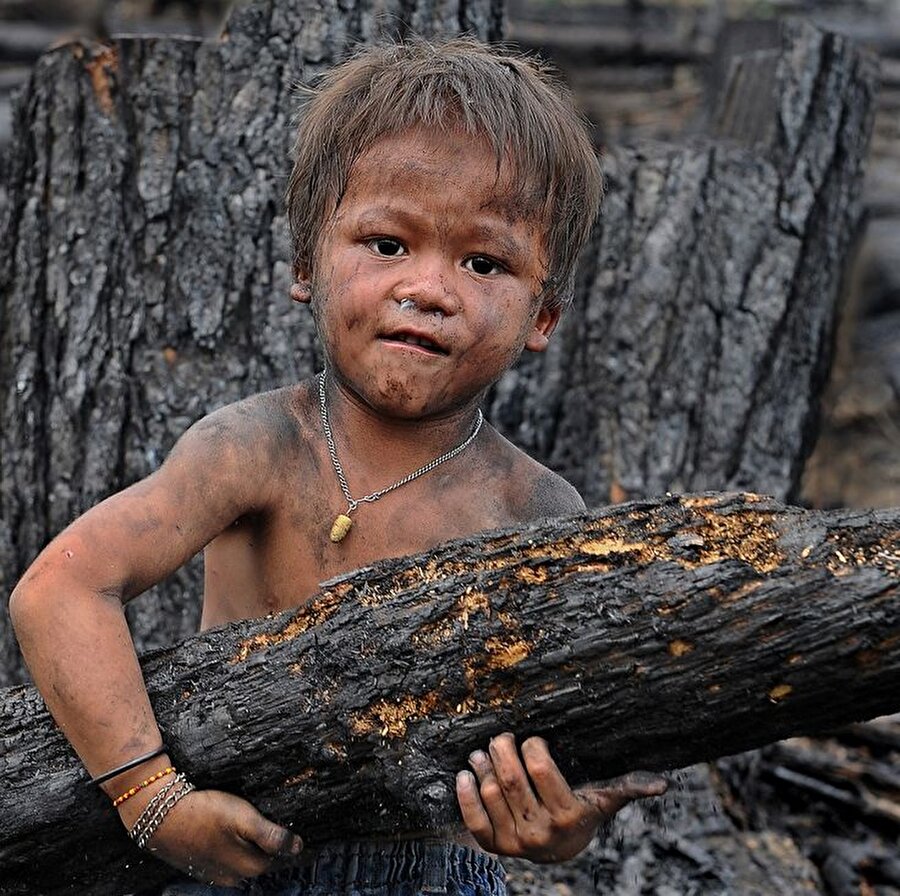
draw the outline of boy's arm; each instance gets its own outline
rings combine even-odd
[[[242,514],[265,506],[274,479],[259,458],[271,457],[271,429],[242,404],[221,410],[195,425],[183,436],[159,471],[89,510],[49,544],[30,567],[10,597],[10,614],[29,669],[49,708],[93,777],[160,747],[161,739],[123,612],[123,604],[175,570]],[[210,791],[188,795],[173,808],[149,846],[181,869],[226,883],[265,871],[273,854],[299,851],[299,843],[289,832],[267,821],[248,804],[234,796]],[[112,798],[169,763],[166,754],[107,781],[102,787]],[[129,827],[163,781],[142,791],[119,807],[123,820]]]

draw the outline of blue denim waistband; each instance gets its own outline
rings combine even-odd
[[[404,841],[343,841],[326,844],[317,849],[311,862],[286,869],[277,876],[288,874],[293,882],[307,884],[311,889],[320,888],[338,893],[343,889],[370,889],[406,883],[417,886],[419,892],[426,894],[447,894],[449,880],[459,884],[479,884],[477,892],[494,893],[505,892],[506,871],[495,857],[451,841],[435,840],[408,840]],[[483,889],[489,883],[490,889]]]
[[[507,893],[505,869],[495,857],[452,841],[419,839],[402,841],[341,841],[327,844],[304,853],[294,865],[249,881],[243,887],[235,888],[204,884],[186,879],[171,884],[163,890],[163,896],[294,896],[338,896],[342,894],[377,894],[381,896],[443,896],[503,896]]]

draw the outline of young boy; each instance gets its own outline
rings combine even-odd
[[[504,893],[502,867],[470,841],[494,853],[551,861],[572,857],[590,841],[598,824],[631,799],[661,793],[662,781],[624,779],[605,788],[570,790],[542,741],[531,737],[518,749],[510,733],[470,755],[471,770],[458,774],[458,801],[469,835],[451,844],[425,839],[329,846],[313,864],[298,861],[300,838],[264,818],[246,800],[218,791],[197,791],[170,767],[148,700],[121,606],[205,548],[203,628],[289,608],[316,591],[319,582],[384,557],[421,552],[449,538],[583,509],[576,490],[505,441],[482,417],[478,406],[487,390],[524,350],[544,351],[571,291],[574,265],[597,210],[601,181],[595,154],[566,94],[536,65],[465,39],[437,46],[419,42],[366,51],[329,74],[306,109],[287,199],[294,244],[294,299],[311,307],[326,357],[325,372],[312,380],[256,396],[214,412],[187,430],[159,471],[87,511],[42,552],[14,591],[10,609],[29,667],[50,709],[91,773],[113,800],[125,825],[144,846],[191,876],[226,887],[265,873],[262,891],[283,894],[355,892]],[[166,890],[169,894],[229,892],[184,880]]]

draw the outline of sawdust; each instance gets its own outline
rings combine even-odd
[[[412,636],[413,643],[418,647],[433,647],[452,639],[460,628],[464,631],[468,629],[470,617],[476,614],[483,614],[489,618],[491,614],[490,600],[485,593],[468,587],[443,617],[424,624]]]
[[[793,688],[790,684],[782,683],[771,688],[767,694],[769,700],[774,703],[779,703],[785,700],[793,691]]]
[[[490,671],[509,668],[520,663],[530,655],[532,647],[528,642],[522,639],[507,641],[497,637],[492,637],[485,640],[485,648],[488,653],[483,667],[484,671]]]
[[[246,661],[251,655],[293,640],[315,626],[322,624],[334,615],[351,587],[349,584],[344,584],[323,594],[298,610],[284,627],[277,631],[255,635],[240,642],[236,653],[229,662],[233,664]]]
[[[311,779],[315,774],[315,768],[309,767],[288,778],[283,782],[283,786],[288,787],[295,786]]]
[[[900,539],[896,532],[890,532],[882,538],[865,545],[854,543],[852,534],[838,533],[831,533],[826,540],[830,553],[825,563],[829,571],[836,576],[845,576],[854,572],[861,567],[875,567],[892,576],[900,576]]]
[[[730,559],[740,560],[761,573],[772,572],[785,562],[785,555],[778,545],[780,534],[772,525],[770,515],[755,511],[749,511],[738,514],[722,515],[711,513],[700,513],[703,521],[700,525],[690,527],[706,542],[698,548],[698,563],[684,563],[686,569]]]
[[[391,700],[378,700],[364,712],[352,715],[349,721],[350,728],[354,735],[363,736],[375,733],[386,738],[399,738],[405,735],[409,723],[426,717],[440,706],[441,700],[436,690],[420,696],[405,695]]]
[[[668,651],[671,656],[677,658],[684,656],[690,653],[695,649],[695,645],[685,640],[679,639],[674,639],[668,643]]]

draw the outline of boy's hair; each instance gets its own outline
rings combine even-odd
[[[309,95],[295,145],[295,162],[286,196],[295,269],[314,273],[316,252],[324,225],[340,204],[354,161],[380,138],[418,126],[463,131],[486,140],[496,153],[499,177],[501,164],[508,163],[515,195],[509,197],[518,214],[543,221],[548,268],[540,296],[546,307],[563,307],[572,297],[576,259],[590,232],[599,204],[603,184],[596,153],[569,93],[545,65],[469,38],[457,38],[439,44],[419,39],[365,50],[330,71]]]

